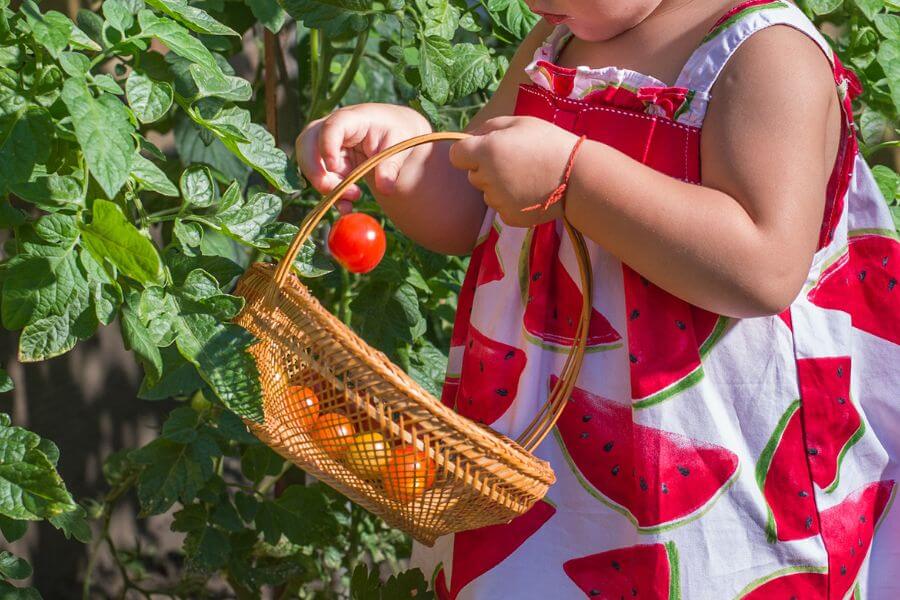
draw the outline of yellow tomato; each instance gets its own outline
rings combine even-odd
[[[382,472],[385,493],[390,498],[406,503],[410,502],[425,493],[435,483],[436,469],[436,463],[423,451],[418,451],[412,446],[404,446],[395,451]]]
[[[355,429],[352,423],[345,415],[338,413],[324,413],[316,421],[312,436],[329,456],[336,459],[342,458],[353,441]]]
[[[376,432],[362,433],[355,436],[352,443],[347,451],[346,460],[350,468],[363,479],[378,479],[390,458],[390,451],[382,435]]]
[[[290,412],[300,426],[303,431],[309,430],[317,421],[319,414],[319,400],[313,390],[304,386],[289,386],[287,394],[287,401]]]

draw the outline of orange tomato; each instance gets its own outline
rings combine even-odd
[[[349,448],[345,457],[349,467],[363,479],[378,479],[390,459],[391,453],[382,435],[376,432],[356,434]]]
[[[434,484],[436,472],[436,463],[423,451],[416,450],[414,446],[404,446],[395,450],[382,472],[384,489],[387,496],[392,499],[402,502],[410,502],[420,496]]]
[[[313,390],[307,387],[294,385],[289,387],[287,393],[287,403],[292,415],[296,417],[302,430],[307,431],[316,423],[319,415],[319,400]]]
[[[345,415],[338,413],[323,413],[316,421],[312,436],[329,456],[337,460],[341,458],[353,442],[355,431],[352,423]]]

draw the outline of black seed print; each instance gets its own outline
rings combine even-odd
[[[582,421],[585,423],[589,422],[592,418],[592,415],[588,414],[585,414],[584,416],[583,414]]]
[[[509,360],[515,357],[515,351],[511,350],[505,355],[505,360]]]
[[[612,568],[617,571],[621,571],[621,565],[616,561],[612,561],[611,564]]]
[[[681,475],[686,477],[689,476],[690,472],[688,468],[682,466],[678,466],[677,468]]]
[[[640,316],[640,312],[638,309],[634,309],[631,313],[630,315],[630,319],[632,320],[636,319]]]
[[[889,257],[888,256],[884,256],[882,260],[882,266],[885,267],[886,267],[889,261]]]
[[[680,320],[676,320],[675,323],[677,328],[683,331],[684,330],[686,329],[686,326],[684,322]]]
[[[838,397],[837,402],[842,405],[846,404],[846,399],[842,397]]]
[[[613,476],[617,476],[620,470],[620,469],[619,465],[615,465],[612,469],[611,472]]]
[[[610,452],[614,446],[614,442],[612,441],[608,441],[603,447],[604,451],[606,452]]]
[[[592,589],[589,591],[589,595],[592,597],[598,596],[602,593],[598,590],[596,589]]]
[[[809,515],[806,519],[805,524],[806,530],[811,529],[813,522],[813,518]]]
[[[847,569],[845,565],[841,565],[840,572],[842,576],[845,576],[847,573]]]
[[[532,275],[532,281],[537,281],[542,277],[542,273],[541,272],[537,272]]]
[[[895,278],[891,278],[888,283],[888,290],[891,291],[893,290],[897,283],[897,281]]]
[[[499,388],[496,390],[496,394],[502,397],[507,397],[509,393],[507,389],[503,388]]]
[[[861,523],[865,523],[866,521],[866,517],[863,515],[862,514],[859,518],[859,522]]]
[[[589,437],[589,432],[583,432],[580,434],[580,438],[583,439],[588,439]]]
[[[485,370],[483,361],[479,361],[479,368],[481,373],[483,373]]]
[[[661,492],[664,494],[668,494],[669,492],[669,490],[666,484],[664,482],[661,486]]]
[[[867,273],[865,270],[859,272],[858,277],[859,281],[862,282],[865,280]]]
[[[639,482],[640,489],[643,491],[647,491],[648,490],[648,486],[644,477],[640,477]]]
[[[843,376],[843,367],[841,366],[840,365],[837,369],[837,376],[838,378],[842,378]]]
[[[802,490],[798,493],[799,498],[800,497],[804,497],[802,498],[808,497],[808,493],[806,491]]]
[[[473,340],[470,340],[468,346],[471,349],[473,346],[473,342],[474,344]]]
[[[636,588],[632,588],[632,597],[636,597],[638,596],[638,592]]]
[[[629,354],[629,359],[631,363],[636,364],[638,361],[637,357],[633,354]]]
[[[808,448],[807,451],[808,455],[813,456],[819,455],[817,454],[819,453],[818,449],[814,448]]]

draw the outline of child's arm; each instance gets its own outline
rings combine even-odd
[[[805,281],[818,238],[827,182],[836,151],[839,128],[839,108],[832,75],[819,49],[801,34],[784,28],[771,28],[752,37],[733,58],[715,89],[702,137],[703,187],[685,183],[660,173],[601,143],[586,142],[577,158],[566,198],[565,213],[574,226],[653,282],[689,302],[724,315],[746,317],[778,313],[793,301]],[[485,192],[486,202],[513,224],[528,225],[560,216],[559,207],[542,214],[522,213],[520,208],[538,203],[556,186],[576,137],[541,120],[508,118],[496,120],[483,130],[487,135],[457,143],[450,155],[457,166],[471,170],[470,180]],[[527,152],[513,151],[531,141]]]
[[[465,173],[452,167],[448,158],[449,142],[421,146],[396,156],[382,163],[367,181],[378,202],[396,225],[414,241],[434,251],[450,254],[466,254],[473,248],[485,211],[482,193],[468,183]],[[326,193],[335,187],[346,174],[366,158],[408,138],[430,132],[431,128],[426,119],[410,108],[383,104],[365,104],[340,109],[326,117],[310,123],[297,139],[297,157],[303,172],[317,190]],[[469,129],[479,126],[492,117],[511,114],[518,86],[525,80],[524,70],[536,48],[551,30],[540,23],[519,47],[507,73],[495,94],[469,125]],[[349,200],[357,199],[361,192],[355,185],[344,197]]]

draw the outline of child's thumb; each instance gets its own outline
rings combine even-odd
[[[387,195],[392,194],[396,189],[396,185],[402,163],[398,158],[394,157],[384,161],[377,166],[375,172],[375,185],[378,192]]]

